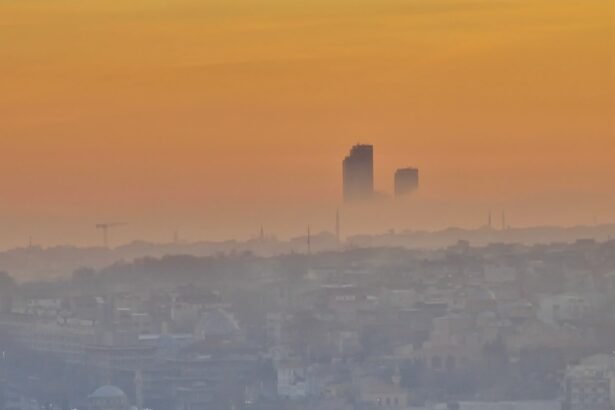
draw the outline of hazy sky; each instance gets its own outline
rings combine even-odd
[[[29,235],[42,244],[75,242],[89,244],[101,241],[92,224],[102,221],[130,222],[115,235],[118,241],[134,239],[168,240],[176,227],[188,239],[246,237],[262,224],[283,236],[302,232],[308,221],[317,229],[331,229],[340,194],[340,160],[356,141],[375,144],[377,188],[390,193],[394,168],[411,164],[422,168],[422,191],[409,203],[382,203],[379,217],[367,218],[345,209],[347,217],[369,221],[369,229],[420,227],[433,229],[449,225],[473,226],[482,222],[488,209],[506,209],[512,224],[527,225],[542,223],[575,224],[615,220],[615,11],[611,0],[0,0],[0,247],[25,243]]]

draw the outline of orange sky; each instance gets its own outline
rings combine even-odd
[[[410,203],[381,203],[379,216],[360,226],[351,221],[366,218],[348,209],[347,234],[354,230],[416,227],[434,229],[449,225],[473,226],[481,223],[489,209],[506,209],[513,225],[591,223],[593,214],[601,222],[615,222],[615,65],[615,8],[613,0],[129,0],[0,0],[0,248],[25,243],[31,234],[38,243],[98,243],[100,239],[92,224],[101,221],[129,221],[115,239],[120,242],[133,239],[168,240],[177,227],[186,239],[246,237],[263,225],[283,236],[301,232],[308,221],[317,229],[330,229],[340,195],[340,161],[354,142],[370,142],[376,146],[376,186],[390,193],[394,168],[411,164],[422,168],[422,190]]]

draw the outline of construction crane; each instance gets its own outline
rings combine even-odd
[[[96,229],[101,230],[103,235],[103,245],[106,249],[107,248],[109,247],[108,240],[108,232],[110,228],[112,228],[126,225],[126,223],[114,222],[116,223],[102,223],[96,224]]]

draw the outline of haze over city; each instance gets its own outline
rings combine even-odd
[[[0,410],[615,410],[615,1],[605,0],[0,0]]]
[[[306,4],[289,1],[110,1],[94,0],[20,1],[0,1],[0,149],[1,223],[0,248],[26,244],[30,235],[39,244],[99,244],[100,238],[93,225],[111,220],[130,223],[114,235],[119,244],[137,239],[167,241],[177,229],[186,240],[244,238],[256,233],[261,225],[283,238],[303,232],[307,223],[317,230],[333,230],[335,210],[341,206],[341,160],[351,145],[361,142],[375,145],[375,189],[392,193],[392,173],[398,167],[415,166],[421,169],[421,188],[409,202],[380,204],[379,218],[368,218],[345,211],[348,233],[381,232],[390,229],[438,229],[450,226],[474,227],[484,223],[488,210],[506,210],[514,226],[588,224],[615,221],[615,195],[612,186],[614,153],[613,3],[605,0],[563,0],[313,1]]]

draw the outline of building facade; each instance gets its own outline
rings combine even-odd
[[[394,177],[394,188],[396,196],[402,196],[407,195],[417,190],[419,186],[419,170],[415,168],[401,168],[396,171]]]
[[[372,199],[374,193],[373,150],[373,145],[357,144],[351,148],[350,152],[343,161],[343,193],[344,201],[349,202],[360,200]]]

